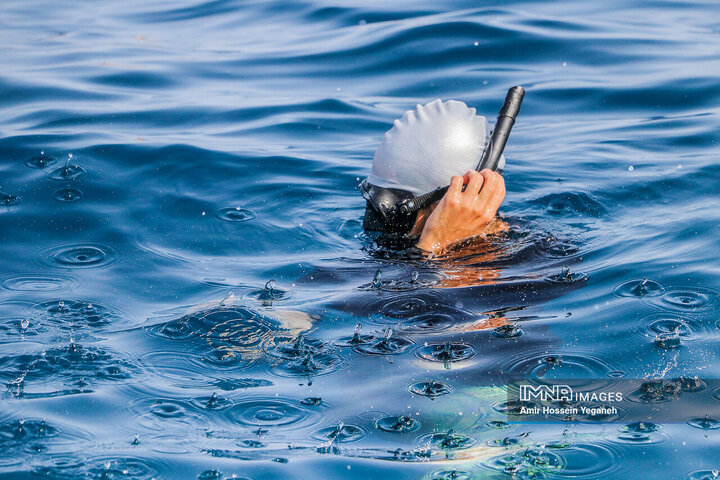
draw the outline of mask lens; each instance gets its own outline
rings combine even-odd
[[[363,181],[360,186],[364,197],[367,201],[366,211],[363,226],[364,230],[381,231],[385,233],[402,234],[406,234],[410,232],[415,221],[416,213],[408,215],[401,214],[395,207],[399,203],[403,201],[414,197],[412,193],[403,190],[377,187]]]

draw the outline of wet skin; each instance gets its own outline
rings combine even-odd
[[[441,254],[454,244],[473,237],[482,236],[504,230],[506,224],[496,219],[497,211],[505,196],[505,186],[503,177],[496,172],[486,169],[480,172],[469,171],[462,176],[452,177],[449,189],[440,201],[419,212],[417,219],[411,234],[417,234],[421,232],[417,247],[434,255]]]

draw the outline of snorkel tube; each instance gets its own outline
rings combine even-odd
[[[487,168],[497,172],[497,167],[511,131],[514,125],[524,97],[525,91],[522,86],[516,86],[509,89],[502,107],[497,118],[494,131],[484,150],[482,158],[478,166],[477,171]]]
[[[481,171],[486,168],[497,172],[499,162],[520,109],[524,97],[525,91],[521,85],[510,88],[506,96],[505,101],[500,111],[492,134],[486,145],[476,170]],[[448,190],[449,185],[419,196],[399,202],[389,209],[385,214],[387,218],[393,218],[412,217],[414,222],[414,215],[420,210],[440,200]]]

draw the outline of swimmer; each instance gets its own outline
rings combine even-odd
[[[367,205],[363,226],[365,230],[417,240],[415,246],[428,254],[439,255],[465,240],[502,231],[507,227],[496,214],[505,196],[505,185],[502,173],[505,163],[502,151],[518,112],[524,93],[523,87],[513,87],[508,94],[492,136],[485,117],[477,115],[474,108],[469,108],[462,102],[452,100],[445,102],[436,100],[405,113],[385,135],[375,154],[370,176],[360,184]]]

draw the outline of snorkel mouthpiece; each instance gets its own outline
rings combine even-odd
[[[367,202],[363,228],[370,231],[380,231],[387,234],[407,235],[413,228],[418,211],[440,200],[448,190],[449,186],[440,187],[426,193],[416,196],[411,192],[402,189],[386,188],[370,184],[366,178],[360,185],[361,191]],[[520,109],[525,93],[523,86],[516,86],[509,89],[492,133],[486,144],[475,170],[480,171],[487,168],[502,174],[503,161],[501,166],[502,154]]]

